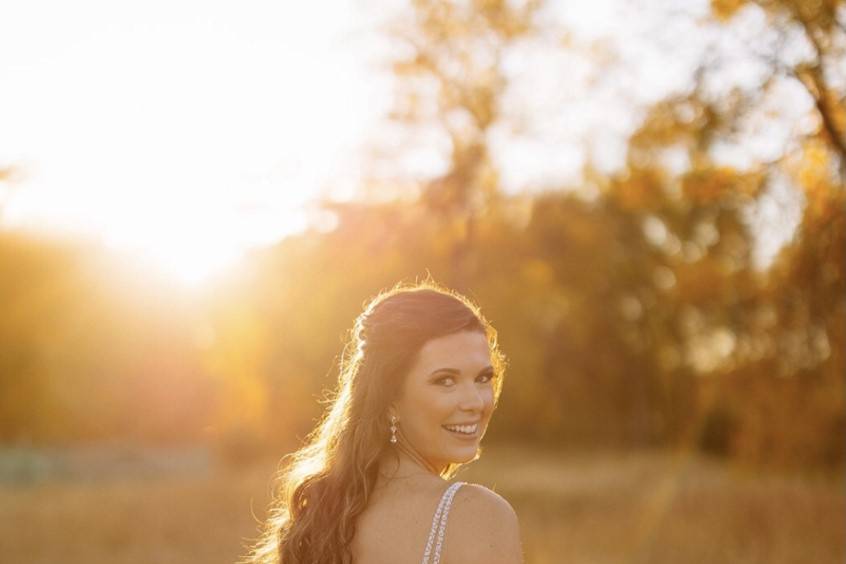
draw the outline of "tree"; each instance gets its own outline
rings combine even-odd
[[[422,203],[442,228],[454,234],[451,256],[451,285],[466,290],[470,273],[478,219],[490,207],[496,205],[499,185],[498,174],[489,152],[489,132],[500,116],[499,103],[506,84],[502,66],[503,53],[511,44],[534,31],[532,19],[541,3],[533,0],[518,4],[497,0],[476,0],[469,2],[414,0],[408,17],[390,24],[387,31],[397,44],[400,55],[392,61],[392,71],[396,78],[397,101],[390,117],[409,132],[432,127],[447,140],[449,149],[445,171],[433,178],[425,179],[419,187]]]

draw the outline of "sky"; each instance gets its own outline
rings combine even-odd
[[[30,0],[0,7],[0,167],[14,165],[22,171],[13,192],[0,192],[3,225],[88,234],[115,248],[140,254],[183,281],[195,283],[235,262],[247,247],[270,243],[307,226],[309,201],[323,194],[351,195],[364,176],[364,157],[392,103],[390,81],[375,68],[387,54],[374,29],[386,16],[386,3],[375,0],[324,0],[320,2],[159,0],[137,2]],[[621,0],[552,2],[544,17],[551,35],[520,44],[506,54],[504,68],[510,84],[503,97],[503,119],[490,132],[490,147],[507,192],[578,184],[585,157],[610,171],[624,163],[626,138],[641,116],[631,108],[643,107],[689,84],[694,62],[716,46],[735,55],[764,28],[754,11],[738,19],[735,43],[719,40],[696,20],[709,9],[707,0],[643,4]],[[749,216],[764,233],[759,251],[770,258],[791,234],[801,206],[791,189],[782,185]],[[404,148],[406,156],[393,162],[407,175],[432,175],[445,166],[449,147],[436,134],[407,141],[388,138],[388,143]],[[611,71],[595,63],[595,50],[578,48],[610,41],[619,61]],[[750,149],[765,155],[790,133],[770,127]],[[738,146],[723,150],[726,163],[741,167],[750,154]],[[725,85],[756,75],[756,68],[740,60]],[[564,50],[552,48],[559,29],[568,29],[576,48]],[[790,124],[807,109],[800,104],[787,104],[797,112],[784,121]],[[689,13],[667,26],[668,17],[679,10]]]

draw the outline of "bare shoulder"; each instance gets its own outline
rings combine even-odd
[[[491,521],[512,520],[516,523],[517,516],[509,502],[499,494],[482,485],[470,483],[465,483],[456,493],[453,511],[476,511],[483,512]],[[482,515],[476,515],[476,519],[480,519]]]
[[[447,538],[445,545],[445,560],[470,564],[478,563],[501,564],[519,564],[523,562],[518,518],[510,503],[497,493],[481,485],[467,483],[457,491],[450,511]]]

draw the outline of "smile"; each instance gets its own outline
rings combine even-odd
[[[475,435],[478,429],[478,423],[470,425],[444,425],[443,427],[448,431],[462,435],[469,436]]]

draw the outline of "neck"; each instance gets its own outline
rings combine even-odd
[[[393,457],[388,457],[389,461],[387,475],[392,478],[403,478],[426,475],[434,476],[440,478],[442,472],[446,469],[446,465],[436,465],[425,459],[405,438],[401,433],[398,433],[398,441],[393,447],[397,455],[396,459]]]
[[[404,455],[410,463],[414,465],[417,469],[421,469],[429,473],[440,476],[442,468],[439,468],[429,462],[424,458],[406,441],[398,441],[396,446],[402,457]]]

